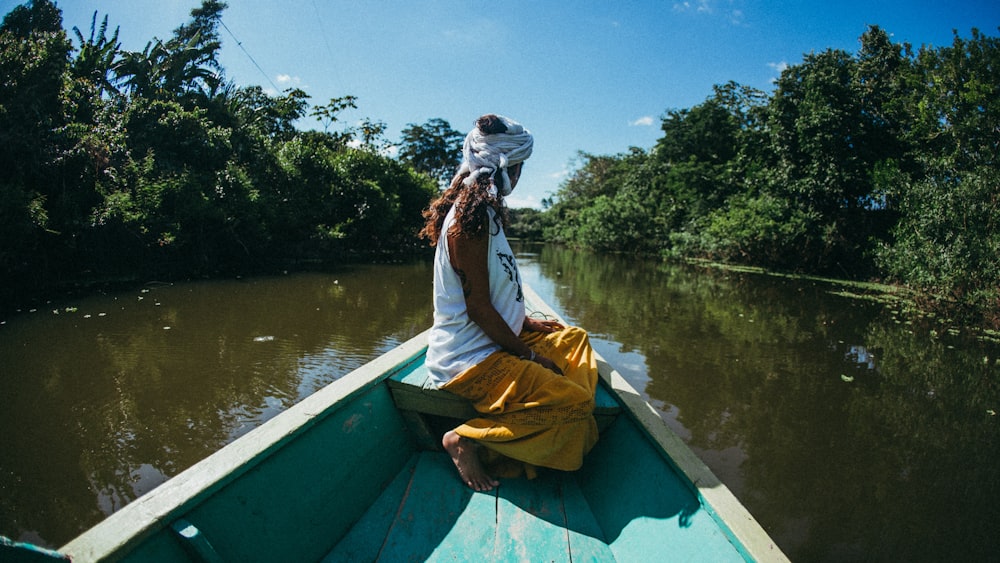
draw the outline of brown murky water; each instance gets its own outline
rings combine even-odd
[[[995,560],[1000,544],[995,534],[1000,509],[1000,346],[936,319],[912,315],[899,307],[844,296],[844,288],[832,284],[676,266],[544,247],[519,253],[524,280],[573,322],[590,330],[597,349],[660,410],[664,418],[726,483],[794,561]],[[430,266],[415,264],[350,268],[338,273],[150,286],[131,292],[57,304],[0,320],[0,379],[4,399],[0,416],[0,534],[56,547],[118,508],[336,378],[422,331],[430,321]]]

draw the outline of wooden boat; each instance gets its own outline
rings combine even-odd
[[[440,432],[468,414],[468,405],[446,392],[424,388],[426,332],[336,381],[128,505],[59,549],[52,557],[67,556],[73,561],[391,561],[787,561],[785,556],[736,498],[665,424],[654,409],[608,364],[599,358],[601,382],[595,415],[602,430],[600,441],[577,473],[547,472],[533,480],[511,479],[489,493],[473,492],[461,483],[450,459],[439,447]],[[47,555],[10,546],[0,550],[0,560],[42,560]],[[527,287],[528,307],[550,317],[559,317]]]

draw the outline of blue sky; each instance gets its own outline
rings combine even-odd
[[[508,203],[513,207],[539,206],[541,199],[554,193],[572,168],[578,151],[594,154],[618,154],[633,146],[649,149],[661,135],[660,120],[667,110],[691,107],[710,97],[713,85],[733,81],[769,92],[782,67],[801,62],[803,54],[834,48],[854,53],[868,24],[879,24],[899,42],[940,46],[951,44],[953,28],[966,38],[974,26],[990,36],[1000,35],[1000,1],[862,0],[820,1],[748,0],[582,1],[576,2],[455,0],[365,1],[327,0],[229,0],[223,19],[221,61],[228,78],[241,85],[259,84],[267,89],[297,87],[308,93],[314,106],[344,95],[356,95],[359,109],[343,112],[339,129],[366,118],[387,123],[387,138],[396,142],[406,125],[442,117],[463,134],[480,113],[497,112],[520,121],[535,134],[535,152]],[[108,14],[110,27],[119,27],[123,49],[142,50],[151,37],[168,38],[200,0],[60,0],[66,29],[76,26],[88,36],[91,16]],[[0,0],[3,14],[20,2]],[[301,123],[303,128],[323,127],[310,117]]]

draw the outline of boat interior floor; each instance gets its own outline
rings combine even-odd
[[[449,456],[443,452],[422,451],[415,454],[407,466],[386,488],[379,498],[323,561],[428,561],[439,560],[496,561],[500,560],[589,561],[615,561],[614,557],[572,473],[545,470],[535,479],[505,479],[498,488],[488,492],[474,492],[461,482]]]

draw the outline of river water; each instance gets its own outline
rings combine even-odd
[[[524,280],[569,320],[590,330],[595,348],[650,400],[668,423],[736,495],[794,561],[903,561],[998,560],[1000,549],[1000,345],[938,319],[911,314],[901,305],[859,298],[837,284],[596,255],[551,247],[523,248],[518,252]],[[430,265],[416,264],[349,267],[335,272],[175,284],[151,283],[132,291],[55,303],[0,319],[0,534],[55,548],[119,508],[328,383],[424,330],[430,321]]]

